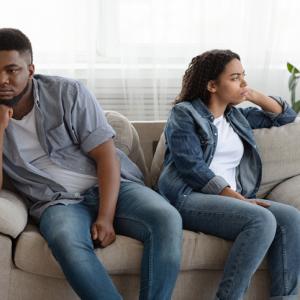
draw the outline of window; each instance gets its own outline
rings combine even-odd
[[[32,41],[37,72],[72,77],[83,81],[97,97],[104,109],[117,110],[132,120],[142,120],[165,119],[175,97],[179,93],[183,74],[193,56],[214,48],[227,48],[239,53],[247,73],[247,80],[250,85],[268,94],[279,95],[289,98],[287,83],[288,75],[286,68],[287,60],[300,67],[300,44],[296,40],[299,36],[300,28],[297,24],[300,2],[296,0],[281,1],[277,0],[253,1],[241,0],[115,0],[57,0],[47,1],[29,0],[25,1],[11,0],[1,5],[0,20],[1,27],[13,27],[21,29]]]

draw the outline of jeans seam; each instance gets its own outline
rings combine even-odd
[[[180,209],[179,212],[186,211],[184,212],[196,214],[217,216],[223,215],[234,216],[239,218],[248,219],[248,221],[251,221],[251,219],[247,216],[242,215],[234,213],[232,213],[224,214],[223,212],[219,212],[203,211],[187,209],[182,208],[184,209]],[[245,225],[247,225],[246,223]]]
[[[153,267],[153,247],[152,234],[153,232],[149,226],[145,223],[140,220],[135,218],[129,217],[116,216],[116,218],[121,219],[123,219],[133,221],[139,224],[142,224],[150,233],[150,248],[149,261],[148,259],[149,265],[148,280],[148,284],[150,288],[152,285],[152,279],[153,275],[152,271]],[[151,299],[149,290],[150,291],[152,289],[148,289],[148,293],[149,299]]]
[[[230,300],[230,298],[228,298],[228,294],[230,293],[230,290],[232,290],[232,284],[235,280],[232,280],[232,278],[236,277],[237,274],[236,269],[237,269],[236,266],[239,265],[240,261],[240,257],[241,259],[243,252],[244,254],[244,249],[245,243],[242,243],[240,251],[236,258],[235,262],[233,266],[233,270],[230,275],[231,275],[231,280],[230,284],[231,286],[226,288],[226,299]]]
[[[286,232],[285,227],[278,224],[278,228],[281,230],[282,236],[282,255],[283,269],[283,273],[284,291],[285,296],[288,292],[288,287],[287,270],[287,264],[286,247]]]

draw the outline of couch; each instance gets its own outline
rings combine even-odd
[[[67,283],[61,270],[36,226],[28,216],[27,209],[22,198],[15,191],[6,177],[5,185],[0,195],[0,300],[69,300],[78,298]],[[277,128],[256,130],[255,135],[263,163],[264,171],[259,196],[290,204],[300,209],[300,121]],[[178,277],[172,300],[213,299],[222,273],[223,266],[231,246],[231,242],[201,233],[184,231],[182,260],[180,273]],[[150,186],[155,184],[161,170],[164,152],[164,142],[162,134],[165,122],[130,122],[118,112],[108,111],[106,115],[109,122],[117,132],[115,144],[127,154],[140,168],[144,174],[146,184]],[[138,299],[140,263],[143,249],[143,245],[138,241],[118,234],[116,242],[104,249],[95,249],[96,254],[106,267],[117,287],[125,299],[130,300]],[[260,300],[268,299],[269,276],[265,260],[253,277],[245,299]]]

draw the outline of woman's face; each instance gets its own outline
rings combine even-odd
[[[232,59],[226,66],[223,72],[219,76],[218,80],[214,81],[213,86],[211,93],[215,94],[215,95],[222,103],[235,105],[240,103],[246,99],[247,86],[247,82],[245,80],[245,72],[241,63],[238,59]]]

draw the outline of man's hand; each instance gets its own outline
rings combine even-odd
[[[7,128],[8,124],[9,124],[9,120],[12,118],[13,114],[13,110],[12,108],[5,105],[0,105],[0,125],[3,129]]]
[[[95,242],[100,244],[100,246],[104,248],[105,247],[111,244],[115,241],[116,237],[112,222],[103,218],[97,218],[93,225],[92,226],[92,238]]]

